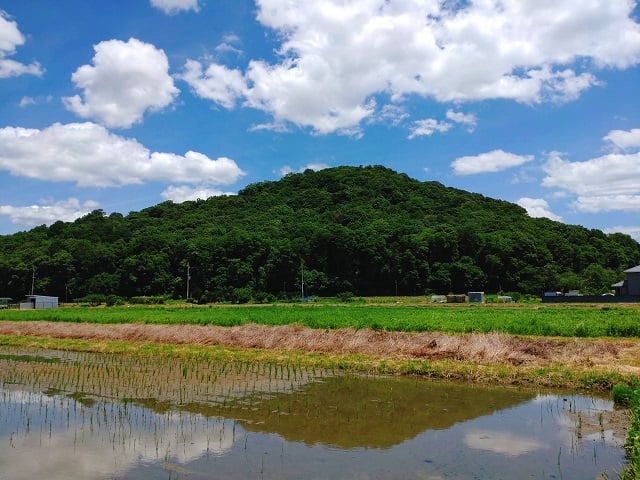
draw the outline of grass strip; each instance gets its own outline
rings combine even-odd
[[[573,369],[562,366],[547,367],[543,368],[496,364],[480,364],[466,361],[454,360],[383,359],[359,354],[324,354],[218,346],[178,345],[131,341],[106,341],[71,339],[58,339],[22,336],[0,336],[0,346],[24,347],[101,353],[152,356],[159,355],[172,358],[199,359],[223,361],[260,362],[271,362],[308,367],[368,374],[393,375],[411,375],[429,379],[437,379],[470,382],[487,385],[519,386],[596,391],[609,391],[615,384],[635,382],[636,377],[613,372],[588,369]]]
[[[331,329],[350,327],[357,329],[367,328],[377,330],[411,332],[480,333],[499,332],[517,335],[569,337],[640,337],[640,305],[603,306],[593,305],[560,306],[556,305],[534,305],[512,307],[488,305],[442,306],[412,306],[346,305],[275,305],[263,306],[196,306],[192,307],[158,306],[128,306],[103,308],[75,307],[32,311],[0,310],[0,320],[33,321],[85,322],[104,324],[129,323],[162,324],[186,324],[232,326],[254,323],[270,325],[282,325],[297,324],[310,328]]]
[[[631,421],[627,434],[625,447],[628,461],[629,462],[626,468],[622,473],[620,477],[621,480],[640,480],[640,387],[632,393],[630,406],[631,412]]]

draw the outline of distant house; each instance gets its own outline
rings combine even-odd
[[[28,295],[25,302],[20,303],[20,310],[40,309],[51,308],[58,308],[58,297],[38,295]]]
[[[616,296],[629,297],[640,297],[640,265],[624,271],[626,275],[626,279],[611,286],[614,290]]]

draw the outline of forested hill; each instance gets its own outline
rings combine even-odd
[[[190,296],[200,301],[245,301],[300,294],[301,269],[304,265],[305,294],[322,295],[351,292],[357,295],[467,292],[471,290],[540,293],[547,289],[581,289],[595,294],[608,289],[610,284],[623,278],[622,270],[640,264],[640,245],[626,234],[606,234],[545,219],[531,219],[520,206],[430,182],[421,182],[382,167],[341,167],[289,175],[278,181],[252,184],[235,196],[215,197],[200,201],[177,204],[166,202],[126,216],[115,213],[108,216],[98,210],[72,223],[61,222],[0,238],[0,295],[20,299],[31,289],[32,267],[36,267],[35,292],[70,299],[96,293],[126,297],[145,295],[185,296],[188,264],[190,268]]]

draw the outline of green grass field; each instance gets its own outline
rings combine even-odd
[[[379,330],[413,332],[436,331],[451,333],[476,333],[499,332],[521,335],[573,337],[640,337],[640,305],[467,305],[431,305],[417,306],[360,303],[342,305],[310,304],[251,306],[154,306],[84,307],[68,307],[51,310],[28,311],[0,310],[0,320],[38,320],[111,324],[115,323],[190,324],[230,326],[252,323],[275,325],[296,324],[312,328],[329,329],[348,327],[359,329],[367,328]]]

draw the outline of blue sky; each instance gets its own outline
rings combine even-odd
[[[179,201],[233,193],[250,183],[281,178],[285,173],[344,165],[383,165],[423,181],[429,180],[523,205],[531,216],[543,216],[608,232],[621,231],[640,240],[640,8],[631,0],[357,0],[115,0],[103,1],[67,0],[0,1],[0,235],[59,220],[70,221],[97,208],[125,214],[168,200]]]

